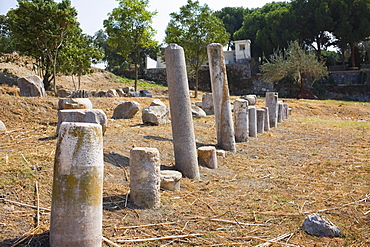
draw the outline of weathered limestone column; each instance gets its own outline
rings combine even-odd
[[[217,138],[217,145],[221,148],[230,151],[235,152],[236,150],[234,129],[232,117],[231,107],[229,99],[229,92],[223,48],[221,44],[216,43],[208,45],[207,50],[208,54],[211,83],[214,107],[215,118],[216,122]]]
[[[266,95],[266,107],[268,107],[269,111],[269,115],[270,127],[277,127],[278,106],[277,104],[278,98],[278,93],[276,92],[267,92]]]
[[[182,47],[175,44],[170,44],[166,49],[165,54],[167,69],[166,67],[169,96],[170,109],[175,160],[175,168],[179,171],[186,177],[193,179],[199,179],[200,176],[199,171],[194,130],[192,117],[190,97],[184,52]]]
[[[283,121],[284,120],[288,119],[289,115],[289,106],[287,104],[283,104],[284,113],[283,117]]]
[[[278,122],[282,122],[283,120],[284,110],[283,103],[282,101],[278,101],[278,115],[277,120]]]
[[[264,131],[264,125],[265,119],[264,121],[265,115],[265,110],[260,108],[261,109],[257,109],[257,133],[263,133]]]
[[[269,131],[270,129],[269,113],[269,111],[268,107],[262,107],[264,108],[261,108],[265,110],[264,125],[264,131]]]
[[[234,102],[234,121],[235,137],[235,141],[238,142],[246,142],[248,141],[249,133],[249,122],[248,111],[249,113],[248,106],[248,101],[244,99],[236,99]]]
[[[65,122],[60,125],[60,129],[55,158],[52,197],[50,228],[50,246],[54,247],[75,246],[101,246],[102,240],[102,215],[103,169],[104,171],[102,125],[91,123],[81,123]]]
[[[160,205],[160,183],[161,179],[160,174],[160,160],[159,151],[155,148],[138,147],[131,149],[130,154],[130,200],[136,205],[140,207],[149,208],[158,208]]]
[[[198,154],[199,164],[202,165],[203,165],[211,169],[215,169],[218,167],[217,158],[216,148],[213,146],[204,146],[198,148]]]
[[[250,106],[248,107],[249,113],[249,136],[252,137],[257,137],[257,114],[256,107],[254,106]]]

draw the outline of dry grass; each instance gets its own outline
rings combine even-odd
[[[361,200],[370,192],[369,132],[370,126],[370,103],[297,100],[285,99],[292,109],[292,116],[270,131],[251,139],[246,143],[237,143],[237,152],[228,154],[225,158],[219,157],[219,168],[215,171],[200,166],[201,180],[182,179],[181,192],[163,191],[161,195],[161,208],[154,210],[139,209],[125,200],[129,187],[128,157],[132,146],[147,146],[159,148],[162,166],[174,166],[171,126],[142,126],[141,113],[129,120],[110,120],[104,140],[105,167],[103,235],[114,242],[121,242],[123,246],[254,246],[287,233],[292,234],[279,242],[303,246],[369,246],[369,201],[363,201],[340,208],[344,205]],[[0,215],[1,246],[10,246],[27,233],[31,234],[20,246],[48,246],[49,211],[40,209],[40,220],[36,231],[32,231],[37,225],[37,209],[14,204],[10,201],[36,206],[38,195],[41,208],[50,208],[53,159],[56,142],[55,132],[57,98],[23,98],[11,96],[0,96],[1,119],[9,129],[5,132],[1,132],[0,155],[1,168],[0,195],[2,199]],[[341,228],[342,236],[334,239],[309,236],[300,230],[303,219],[310,213],[332,208],[339,208],[321,212]],[[216,145],[214,116],[194,120],[197,145]],[[103,109],[110,118],[114,108],[121,100],[137,100],[143,106],[149,105],[151,98],[120,98],[114,99],[92,98],[93,107]],[[182,238],[163,239],[133,243],[124,241],[138,239],[153,239],[167,236],[182,236]],[[166,94],[158,95],[167,104]],[[34,192],[38,182],[38,193]],[[263,106],[263,98],[258,103]]]

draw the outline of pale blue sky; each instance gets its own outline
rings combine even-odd
[[[84,33],[92,35],[98,30],[103,28],[103,20],[107,19],[107,14],[111,12],[114,8],[118,6],[118,1],[114,0],[71,0],[72,5],[78,10],[78,20]],[[187,4],[187,0],[149,0],[150,9],[151,11],[156,10],[158,13],[153,22],[153,28],[157,30],[157,34],[154,38],[161,43],[165,35],[164,31],[170,19],[169,14],[173,12],[179,12],[180,7]],[[261,7],[267,3],[274,2],[272,0],[225,0],[227,1],[219,0],[199,0],[200,4],[202,5],[206,3],[212,10],[219,10],[225,7],[237,7],[254,8]],[[17,8],[17,0],[0,0],[0,14],[5,14],[12,8]],[[283,0],[275,0],[275,2],[283,2]]]

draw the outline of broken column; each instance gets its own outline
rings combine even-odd
[[[221,148],[230,151],[235,152],[236,150],[234,131],[230,101],[229,100],[229,92],[225,61],[224,56],[223,49],[223,45],[216,43],[208,45],[207,50],[208,54],[211,83],[214,107],[215,118],[216,122],[217,138],[217,145]]]
[[[265,110],[260,108],[258,109],[257,110],[257,133],[263,133],[264,131],[265,114]]]
[[[269,113],[269,111],[268,107],[263,107],[265,116],[264,117],[264,131],[269,131],[270,129]]]
[[[179,171],[186,177],[194,179],[198,179],[200,177],[198,164],[194,130],[192,117],[190,97],[186,67],[184,51],[182,47],[176,44],[170,44],[165,51],[167,77],[172,128],[173,141],[175,158],[175,168]]]
[[[246,142],[248,141],[249,133],[249,129],[248,108],[248,101],[244,99],[236,99],[234,102],[234,121],[235,137],[235,141],[238,142]]]
[[[218,165],[217,164],[217,157],[216,148],[213,146],[204,146],[198,148],[198,156],[199,164],[209,168],[212,169],[216,169]]]
[[[158,208],[160,205],[160,158],[158,149],[154,148],[141,147],[137,147],[130,150],[130,200],[136,205],[140,207],[147,208]]]
[[[252,137],[257,137],[257,114],[256,107],[254,106],[250,106],[248,107],[249,113],[249,136]]]
[[[278,111],[277,122],[282,122],[283,120],[284,110],[283,103],[282,101],[278,101],[277,105]]]
[[[65,122],[60,125],[60,129],[55,158],[52,195],[51,217],[50,224],[50,246],[54,247],[75,246],[101,246],[102,238],[102,230],[103,172],[104,168],[102,127],[98,124],[88,123],[79,123]]]
[[[278,93],[276,92],[267,92],[266,95],[266,107],[268,107],[269,111],[269,115],[270,127],[277,127],[278,108],[277,102],[278,100]]]

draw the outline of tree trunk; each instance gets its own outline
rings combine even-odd
[[[194,98],[197,98],[198,96],[198,89],[199,81],[199,77],[198,72],[199,74],[199,69],[196,69],[195,76],[195,81],[194,94]]]
[[[350,44],[351,54],[351,67],[356,67],[355,58],[354,43],[352,42],[348,43]]]

